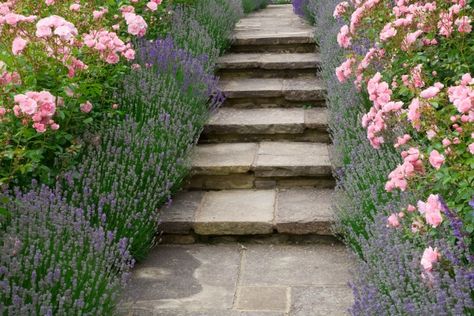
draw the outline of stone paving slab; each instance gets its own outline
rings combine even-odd
[[[153,311],[164,309],[194,310],[199,309],[219,309],[223,310],[232,309],[240,265],[240,246],[235,245],[193,245],[187,246],[171,245],[162,245],[155,248],[148,256],[146,260],[135,267],[131,283],[126,289],[123,300],[123,308],[132,307]]]
[[[349,279],[349,259],[346,253],[345,247],[341,245],[319,245],[315,246],[311,245],[307,245],[296,247],[289,245],[254,245],[248,248],[245,259],[246,267],[242,272],[240,278],[241,284],[247,286],[314,286],[337,287],[346,286]]]
[[[290,79],[270,78],[238,78],[231,80],[222,80],[219,84],[221,90],[223,91],[227,98],[269,98],[282,97],[291,101],[310,101],[325,100],[325,88],[322,80],[317,78],[294,78]]]
[[[292,290],[292,304],[290,312],[290,315],[295,316],[306,316],[310,315],[315,316],[327,316],[325,315],[339,316],[348,315],[347,309],[353,304],[352,294],[350,288],[346,287],[294,287]]]
[[[218,175],[239,174],[247,173],[253,171],[256,177],[284,177],[307,176],[331,176],[331,164],[329,158],[328,145],[323,143],[299,142],[280,142],[245,143],[223,143],[199,145],[195,150],[191,163],[193,175]]]
[[[276,230],[280,233],[285,234],[306,235],[304,234],[332,235],[331,226],[333,222],[333,213],[330,202],[333,190],[323,189],[300,189],[245,190],[203,191],[195,191],[181,192],[170,207],[162,209],[162,224],[161,229],[167,234],[189,234],[191,230],[200,235],[246,235],[269,234]]]
[[[219,58],[217,65],[218,69],[246,69],[250,68],[257,69],[275,70],[288,69],[299,69],[316,68],[320,65],[321,61],[320,55],[315,53],[303,53],[299,54],[295,53],[269,53],[263,54],[253,53],[228,54]]]
[[[183,246],[173,245],[158,245],[145,261],[137,265],[133,273],[131,282],[124,292],[118,315],[154,316],[156,315],[189,316],[272,316],[341,315],[350,305],[353,296],[345,284],[348,280],[347,268],[351,265],[343,245],[328,246],[324,245],[261,245],[247,244],[225,244],[209,245],[199,244]],[[328,264],[331,259],[333,264]]]
[[[194,227],[196,233],[202,235],[237,235],[270,234],[273,230],[274,206],[277,193],[273,190],[231,190],[227,191],[207,192],[201,206],[197,212]]]

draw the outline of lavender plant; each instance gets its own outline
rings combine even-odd
[[[296,14],[308,20],[309,22],[314,23],[314,11],[312,10],[311,5],[315,1],[311,0],[292,0],[293,9]]]
[[[269,1],[267,0],[242,0],[242,4],[244,13],[249,13],[254,11],[257,10],[265,8],[269,3]]]
[[[118,236],[130,239],[132,255],[140,261],[154,243],[159,221],[159,208],[168,201],[173,191],[177,189],[188,172],[188,158],[190,151],[197,140],[211,110],[219,105],[223,100],[222,94],[217,88],[217,79],[206,72],[202,64],[206,57],[195,58],[189,53],[175,47],[173,41],[169,39],[141,43],[138,61],[144,65],[124,77],[124,87],[117,96],[122,111],[128,115],[122,120],[116,120],[111,122],[96,133],[89,136],[90,140],[81,164],[63,176],[63,188],[67,193],[68,200],[74,205],[91,210],[91,222],[100,225],[104,225],[111,230],[116,230]]]
[[[322,75],[327,85],[328,97],[327,103],[329,115],[329,126],[333,143],[332,159],[334,166],[338,166],[335,173],[337,181],[336,193],[338,197],[334,206],[338,217],[337,226],[337,231],[346,236],[348,244],[357,251],[361,251],[358,239],[352,239],[351,231],[368,238],[366,223],[371,221],[378,212],[387,208],[389,203],[393,205],[407,199],[404,195],[387,193],[384,188],[387,174],[399,163],[400,159],[393,147],[385,146],[378,150],[374,150],[367,141],[366,134],[360,123],[362,113],[364,113],[369,105],[365,96],[359,94],[351,83],[341,84],[334,75],[334,69],[342,62],[342,53],[337,43],[335,34],[337,34],[341,25],[331,15],[339,0],[326,0],[324,1],[310,1],[308,5],[316,18],[316,27],[327,31],[317,33],[322,60]],[[361,54],[366,53],[361,45]]]
[[[240,0],[225,1],[221,0],[207,0],[197,2],[192,5],[178,5],[175,9],[170,32],[173,36],[174,41],[178,46],[187,50],[197,57],[204,55],[208,55],[208,60],[204,68],[212,70],[219,55],[229,46],[230,40],[230,36],[235,24],[242,15],[242,10],[240,4]]]
[[[308,6],[315,13],[317,29],[327,30],[317,34],[323,62],[322,75],[326,82],[328,93],[329,125],[334,145],[332,155],[333,163],[336,167],[337,195],[334,206],[338,217],[337,231],[342,234],[347,244],[357,252],[357,267],[352,285],[355,301],[350,313],[354,315],[460,315],[473,313],[473,258],[468,252],[469,238],[463,234],[462,222],[452,212],[445,208],[445,215],[452,223],[439,228],[439,234],[412,234],[400,229],[386,227],[388,213],[397,213],[411,201],[417,200],[418,196],[424,194],[422,187],[415,192],[398,194],[387,193],[384,188],[386,176],[401,160],[392,146],[383,146],[378,150],[374,150],[369,144],[360,123],[362,113],[366,113],[368,106],[367,97],[355,90],[352,84],[340,84],[334,74],[334,70],[342,61],[341,52],[336,41],[336,36],[341,26],[340,21],[334,20],[333,11],[339,0],[330,0],[318,1],[310,0]],[[420,265],[422,250],[429,246],[442,250],[439,267],[428,273]],[[354,44],[357,48],[357,53],[364,55],[369,44],[362,41]]]
[[[105,229],[101,226],[92,227],[88,220],[90,209],[77,208],[69,205],[60,191],[52,190],[45,186],[33,185],[32,189],[25,193],[18,191],[0,194],[0,207],[7,209],[10,215],[6,226],[0,232],[0,315],[111,315],[117,300],[118,291],[127,279],[134,262],[128,250],[129,246],[126,238],[116,238],[116,232]]]
[[[385,228],[386,216],[378,216],[374,223],[367,224],[367,230],[371,232],[371,238],[360,239],[364,260],[359,262],[352,285],[355,301],[350,311],[352,315],[468,315],[474,311],[474,302],[471,291],[474,287],[474,259],[466,245],[467,236],[460,234],[455,245],[443,239],[434,240],[430,235],[420,235],[419,240],[406,240],[402,230]],[[443,267],[434,269],[429,273],[423,270],[420,264],[421,256],[420,249],[425,245],[430,245],[434,248],[443,249],[443,257],[439,264]],[[463,225],[458,219],[451,217],[451,225]]]

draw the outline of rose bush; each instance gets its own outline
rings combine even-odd
[[[337,37],[338,44],[348,51],[347,59],[336,69],[337,78],[342,82],[354,77],[354,84],[367,95],[372,105],[362,119],[362,125],[367,131],[367,137],[373,148],[379,148],[385,143],[390,143],[401,150],[403,162],[389,174],[385,188],[389,192],[395,190],[430,193],[427,202],[418,196],[417,209],[421,217],[410,222],[402,219],[405,213],[393,213],[388,220],[389,226],[398,227],[401,221],[416,227],[417,233],[422,228],[436,235],[436,228],[443,223],[439,197],[445,198],[449,208],[456,210],[458,216],[464,220],[468,233],[474,232],[474,218],[470,202],[474,196],[474,80],[471,76],[474,72],[474,37],[472,31],[473,12],[472,1],[414,1],[398,0],[393,5],[390,1],[369,0],[363,1],[342,2],[335,8],[334,17],[345,22]],[[409,205],[407,209],[415,211],[416,207]]]
[[[115,103],[112,96],[121,75],[127,72],[135,57],[133,41],[148,34],[149,25],[154,25],[150,37],[161,31],[159,20],[166,11],[161,0],[143,1],[132,0],[128,1],[60,1],[48,0],[44,1],[13,0],[0,3],[0,34],[2,38],[0,45],[0,123],[0,185],[16,178],[28,180],[31,176],[39,177],[45,182],[55,162],[71,159],[78,150],[77,137],[97,119],[112,111],[111,106]]]

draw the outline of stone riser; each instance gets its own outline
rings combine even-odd
[[[245,69],[222,69],[217,72],[217,76],[222,80],[230,80],[238,78],[300,78],[320,78],[320,68],[298,69],[270,69],[250,68]]]
[[[325,99],[293,100],[289,100],[282,97],[270,97],[266,98],[227,98],[222,106],[242,109],[259,108],[289,108],[320,107],[326,107]]]
[[[287,134],[283,133],[279,134],[244,134],[230,133],[222,131],[222,133],[212,131],[208,131],[205,129],[200,138],[199,142],[204,144],[217,143],[229,143],[248,142],[271,141],[289,141],[306,142],[331,143],[331,139],[327,131],[312,130],[308,130],[302,133],[294,134]]]
[[[252,173],[247,173],[245,174],[217,175],[197,175],[191,176],[185,184],[185,188],[190,189],[217,190],[244,189],[262,189],[285,188],[296,188],[300,187],[315,188],[334,188],[335,184],[335,180],[330,175],[318,176],[297,176],[275,177],[257,177]]]
[[[276,45],[260,44],[239,45],[235,44],[230,48],[230,53],[311,53],[319,51],[317,47],[314,43],[305,43],[301,44],[280,44]]]

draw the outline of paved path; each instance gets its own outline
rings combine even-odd
[[[333,214],[330,205],[334,185],[329,158],[329,141],[325,103],[325,88],[318,74],[320,59],[314,40],[314,29],[293,13],[291,5],[272,6],[243,18],[236,27],[231,52],[220,59],[218,66],[222,89],[227,97],[225,104],[208,122],[192,158],[192,173],[184,191],[176,196],[171,207],[162,210],[163,244],[157,247],[146,261],[136,267],[132,283],[125,293],[122,310],[127,315],[176,315],[195,316],[202,315],[277,316],[343,315],[353,299],[347,285],[350,262],[344,247],[332,237]]]

